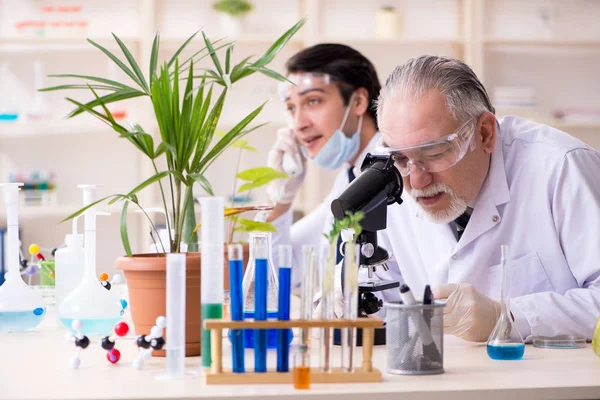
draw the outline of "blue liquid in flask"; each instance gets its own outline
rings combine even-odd
[[[13,122],[17,120],[19,115],[15,113],[0,113],[0,122]]]
[[[33,330],[41,323],[45,316],[46,312],[46,308],[39,307],[30,311],[0,312],[0,332],[19,332]]]
[[[81,330],[82,334],[87,335],[110,335],[113,331],[115,325],[121,321],[121,317],[117,318],[91,319],[81,319],[83,326]],[[61,323],[72,332],[75,333],[75,332],[71,327],[73,320],[72,318],[60,318]]]
[[[519,360],[523,357],[525,348],[524,344],[520,343],[509,343],[505,344],[487,345],[487,352],[490,358],[497,360]]]

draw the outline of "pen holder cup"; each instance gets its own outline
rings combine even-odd
[[[418,304],[414,305],[405,305],[401,303],[391,303],[387,302],[383,305],[386,309],[386,337],[387,361],[386,372],[391,374],[414,375],[421,375],[440,374],[444,372],[443,365],[443,309],[445,304],[439,302],[429,305]]]

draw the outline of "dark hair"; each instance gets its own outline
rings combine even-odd
[[[376,110],[376,103],[381,87],[375,68],[371,62],[359,52],[348,46],[340,44],[318,44],[302,50],[287,61],[286,66],[288,73],[307,72],[317,72],[329,74],[339,89],[345,105],[347,105],[353,92],[357,89],[363,87],[368,91],[369,101],[368,113],[377,125]]]

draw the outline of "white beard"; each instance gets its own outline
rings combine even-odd
[[[467,202],[462,199],[457,197],[449,186],[442,183],[436,183],[422,190],[416,189],[412,189],[410,192],[411,197],[415,200],[423,212],[422,214],[426,216],[430,221],[439,224],[445,224],[454,220],[465,212],[468,206]],[[421,197],[431,197],[440,193],[446,193],[451,197],[450,204],[446,209],[435,212],[426,211],[417,200]]]

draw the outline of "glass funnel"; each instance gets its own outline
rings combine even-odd
[[[502,272],[501,293],[501,313],[496,325],[487,343],[487,352],[490,358],[497,360],[518,360],[522,358],[524,353],[524,341],[516,325],[513,321],[510,312],[510,275],[506,263],[506,258],[508,251],[508,246],[504,245],[501,248],[501,268]]]

